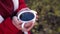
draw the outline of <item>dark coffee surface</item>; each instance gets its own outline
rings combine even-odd
[[[33,19],[34,18],[34,14],[29,12],[24,12],[26,13],[21,14],[20,19],[23,21],[28,21]]]

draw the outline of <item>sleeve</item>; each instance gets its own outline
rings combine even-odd
[[[3,34],[1,30],[0,29],[0,34]]]
[[[29,34],[31,34],[30,30],[28,33]]]
[[[19,0],[19,6],[18,10],[20,10],[27,7],[27,6],[24,0]]]
[[[9,33],[7,34],[11,33],[9,34],[14,34],[18,32],[19,30],[12,24],[12,20],[9,18],[11,17],[8,18],[1,23],[0,24],[0,34],[4,33],[5,34]]]
[[[26,10],[26,9],[30,10],[27,5],[26,6],[25,0],[19,0],[19,6],[17,10],[17,12],[20,12],[22,10]]]

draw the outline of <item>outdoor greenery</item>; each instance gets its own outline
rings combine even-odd
[[[32,34],[60,34],[60,0],[25,0],[26,2],[26,3],[30,9],[37,11],[39,18],[35,25],[33,29],[31,30]]]

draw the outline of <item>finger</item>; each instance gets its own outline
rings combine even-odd
[[[28,22],[30,23],[27,23],[24,25],[26,29],[27,28],[30,27],[32,24],[32,22]]]
[[[14,22],[18,24],[22,24],[22,22],[18,20],[16,16],[14,16],[13,19]]]
[[[34,27],[32,26],[36,25],[34,23],[26,30],[29,31]]]
[[[33,27],[34,25],[35,24],[31,22],[31,24],[29,23],[26,28],[28,30],[26,31],[30,31]]]

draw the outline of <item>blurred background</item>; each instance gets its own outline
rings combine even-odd
[[[28,5],[29,8],[34,10],[38,12],[39,18],[35,25],[33,29],[31,30],[32,34],[60,34],[60,0],[25,0],[27,5]]]

